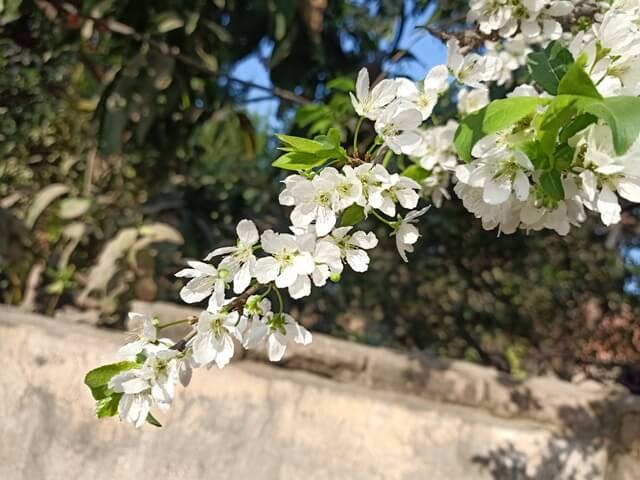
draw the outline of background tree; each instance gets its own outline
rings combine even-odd
[[[352,113],[348,95],[359,67],[367,66],[375,77],[412,60],[414,52],[400,48],[403,31],[430,12],[432,32],[465,32],[465,1],[212,1],[206,0],[146,2],[14,0],[3,5],[0,50],[0,208],[0,289],[3,301],[50,313],[60,307],[100,310],[102,322],[116,323],[132,298],[176,300],[173,274],[185,260],[233,237],[233,224],[240,218],[262,218],[261,228],[287,226],[282,210],[274,206],[281,174],[270,166],[276,147],[270,135],[273,125],[295,133],[315,135],[337,126],[347,140],[356,126],[342,121]],[[439,209],[432,208],[422,224],[423,238],[409,264],[398,267],[392,241],[375,252],[367,278],[346,274],[342,283],[295,304],[305,324],[360,341],[420,350],[486,363],[518,375],[551,370],[569,378],[580,370],[599,377],[621,375],[633,385],[632,366],[640,356],[634,260],[638,213],[628,207],[621,226],[605,230],[596,219],[565,237],[545,232],[498,237],[483,230],[454,196]],[[234,77],[234,69],[249,57],[258,57],[268,70],[272,86],[262,86]],[[276,115],[258,115],[248,107],[258,99],[279,98]],[[455,90],[434,115],[440,123],[455,111]]]

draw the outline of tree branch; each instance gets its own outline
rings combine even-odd
[[[171,57],[184,64],[228,82],[270,93],[276,97],[293,103],[304,104],[310,103],[310,100],[285,89],[276,86],[268,87],[244,80],[236,78],[213,69],[205,65],[196,58],[182,53],[178,47],[146,37],[138,32],[132,27],[113,19],[104,19],[81,13],[71,4],[57,0],[42,0],[42,3],[46,3],[70,15],[75,15],[86,21],[92,21],[100,27],[114,34],[130,38],[138,42],[147,44],[161,53]]]

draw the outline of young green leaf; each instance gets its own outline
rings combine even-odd
[[[365,218],[364,211],[363,207],[359,205],[354,204],[349,207],[342,213],[341,222],[341,226],[352,226],[361,222]]]
[[[401,174],[401,175],[412,179],[418,182],[420,182],[429,176],[429,171],[428,171],[420,166],[414,164],[405,169]]]
[[[520,121],[536,113],[538,106],[545,104],[547,100],[536,97],[512,97],[491,102],[488,106],[467,116],[461,123],[454,138],[454,145],[459,156],[466,162],[472,161],[471,152],[475,143],[486,135],[513,127]]]
[[[545,195],[553,201],[559,201],[564,200],[565,194],[561,179],[561,173],[557,170],[551,170],[543,173],[540,177],[539,181]]]
[[[294,152],[289,152],[281,156],[272,163],[272,166],[286,170],[299,171],[305,171],[320,166],[328,160],[329,156],[320,155],[311,153],[292,151]]]
[[[558,87],[568,68],[574,63],[574,59],[569,50],[564,47],[557,41],[553,41],[543,50],[529,54],[527,63],[529,71],[534,81],[547,92],[555,96],[558,92]]]
[[[162,426],[158,420],[150,413],[148,413],[146,420],[148,423],[156,427],[162,427]]]
[[[577,62],[568,67],[566,74],[562,78],[557,88],[558,95],[573,95],[598,99],[604,98],[600,94],[589,76],[582,67]]]
[[[624,155],[634,143],[640,133],[640,98],[629,96],[619,96],[606,98],[600,102],[592,103],[585,108],[585,112],[589,113],[603,120],[608,124],[612,131],[615,151],[619,155]]]
[[[322,143],[302,137],[291,136],[287,135],[279,134],[275,136],[285,145],[285,150],[290,151],[296,151],[310,153],[314,153],[322,149]]]
[[[117,363],[105,365],[90,371],[86,374],[84,382],[89,388],[93,389],[107,385],[113,376],[123,371],[139,367],[139,364],[129,361],[123,361]]]
[[[560,131],[559,141],[563,143],[566,142],[575,135],[590,125],[596,122],[598,118],[593,115],[589,114],[580,114]]]
[[[114,416],[118,410],[118,405],[123,393],[114,393],[110,396],[105,398],[98,401],[96,405],[96,415],[98,418],[102,418]]]

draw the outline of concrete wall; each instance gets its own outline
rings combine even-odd
[[[313,346],[292,349],[278,367],[265,362],[261,352],[241,359],[223,370],[198,371],[190,388],[180,391],[171,412],[160,419],[165,425],[161,430],[146,426],[137,431],[114,419],[98,420],[93,417],[93,402],[82,380],[87,370],[114,360],[114,352],[125,340],[126,334],[50,319],[0,306],[0,357],[3,363],[0,379],[0,479],[196,479],[395,479],[634,480],[640,478],[640,400],[621,391],[590,383],[575,385],[548,378],[534,378],[520,384],[492,370],[462,362],[438,360],[353,344],[315,334]],[[165,305],[138,305],[135,310],[167,310]]]

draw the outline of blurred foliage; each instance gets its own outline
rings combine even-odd
[[[418,16],[434,5],[433,26],[446,29],[463,28],[466,2],[456,1],[201,0],[111,1],[6,0],[0,3],[0,280],[0,301],[50,313],[60,307],[99,310],[103,322],[117,322],[133,298],[177,301],[178,284],[172,275],[187,258],[198,258],[232,238],[236,220],[252,217],[260,228],[287,228],[287,212],[276,204],[280,173],[269,166],[275,151],[270,126],[296,134],[320,135],[336,127],[348,143],[354,121],[348,95],[359,67],[367,65],[374,79],[391,61],[411,59],[411,52],[398,55],[398,40],[409,16]],[[639,238],[636,211],[626,207],[623,225],[607,232],[594,222],[564,238],[551,233],[519,234],[495,238],[454,200],[424,217],[420,247],[406,265],[400,263],[391,238],[373,253],[369,274],[345,273],[342,282],[314,292],[310,298],[292,304],[304,323],[317,329],[368,343],[416,349],[492,365],[520,376],[552,370],[568,378],[580,370],[601,377],[619,365],[627,369],[640,359],[637,289],[633,260]],[[275,90],[257,93],[281,98],[275,119],[249,113],[251,86],[233,77],[234,67],[248,58],[257,58],[269,72]],[[442,122],[455,110],[453,99],[444,99],[434,117]],[[372,138],[371,126],[365,123],[360,139]]]

